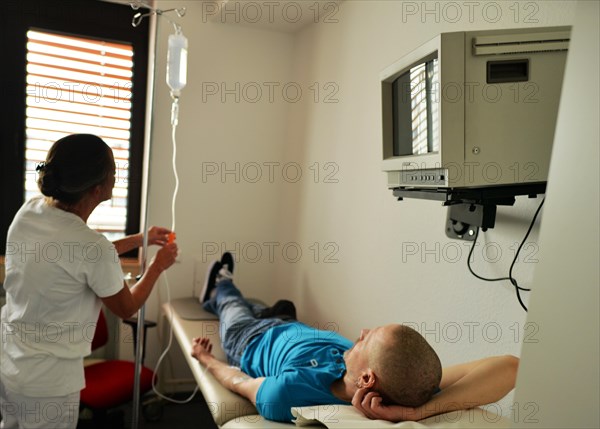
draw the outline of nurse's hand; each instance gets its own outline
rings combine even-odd
[[[164,246],[168,241],[168,237],[171,232],[170,230],[162,227],[153,226],[148,229],[148,245],[155,245]]]
[[[178,252],[178,247],[176,243],[166,244],[157,252],[152,261],[151,264],[155,265],[161,272],[169,268],[175,262]]]

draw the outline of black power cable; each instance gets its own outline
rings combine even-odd
[[[519,303],[525,311],[528,311],[521,297],[520,291],[530,291],[530,289],[519,286],[517,280],[513,277],[512,272],[521,250],[532,230],[541,209],[545,201],[545,198],[542,200],[533,217],[529,227],[523,239],[516,252],[510,267],[508,277],[492,278],[485,278],[475,273],[472,268],[470,262],[479,234],[479,228],[478,228],[471,248],[468,256],[467,263],[468,268],[472,275],[481,280],[491,282],[508,280],[514,286]]]

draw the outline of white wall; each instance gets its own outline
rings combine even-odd
[[[275,241],[282,184],[264,178],[255,184],[242,179],[244,175],[254,181],[256,173],[252,163],[277,163],[282,159],[288,105],[276,99],[272,104],[266,94],[256,103],[240,102],[236,102],[235,95],[227,95],[223,103],[219,94],[211,96],[208,88],[224,82],[230,90],[239,82],[242,88],[246,84],[246,99],[254,99],[253,82],[284,82],[290,76],[293,41],[291,36],[241,27],[206,23],[198,1],[179,1],[176,7],[187,6],[186,18],[178,19],[189,42],[188,84],[181,94],[179,124],[177,131],[177,163],[180,185],[176,206],[176,224],[177,238],[181,251],[179,262],[168,271],[171,298],[192,296],[194,267],[197,260],[203,279],[205,266],[216,257],[215,247],[220,248],[222,243],[234,249],[236,243]],[[167,39],[174,29],[166,20],[160,20],[158,36],[156,90],[153,117],[154,126],[150,169],[149,224],[171,227],[171,203],[175,182],[171,166],[171,100],[165,80]],[[254,296],[266,296],[274,275],[272,267],[246,263],[242,270],[253,285]],[[160,304],[166,300],[166,283],[164,275],[146,305],[146,319],[157,320],[160,313]],[[157,329],[148,332],[147,365],[153,366],[162,351],[157,339]],[[131,344],[123,344],[120,351],[123,357],[131,357]],[[240,165],[239,174],[234,173],[221,177],[221,168],[235,171],[236,164]],[[159,2],[157,8],[172,8],[172,2]],[[217,174],[210,174],[215,166],[220,170]]]
[[[600,112],[599,63],[600,42],[599,25],[600,7],[598,2],[579,1],[572,42],[566,72],[549,180],[547,208],[540,234],[540,263],[534,277],[531,305],[527,320],[540,326],[539,342],[524,344],[516,392],[516,402],[523,405],[529,404],[528,410],[523,409],[515,427],[560,427],[599,428],[600,378],[599,362],[600,350],[599,289],[600,279],[598,263],[600,259],[599,172],[599,123]],[[573,222],[575,227],[572,231],[567,226]]]
[[[480,2],[472,9],[460,2],[462,17],[439,1],[426,4],[429,9],[439,8],[439,14],[407,14],[407,6],[421,8],[422,2],[381,1],[346,1],[329,18],[338,22],[320,22],[292,35],[243,26],[202,23],[201,2],[180,2],[188,7],[188,14],[182,21],[190,43],[189,85],[183,92],[178,138],[181,185],[178,203],[177,231],[183,261],[168,272],[173,296],[190,296],[195,258],[208,259],[207,245],[223,242],[232,251],[239,242],[237,280],[244,291],[269,301],[285,297],[295,300],[301,320],[316,326],[334,328],[353,339],[361,328],[394,322],[415,324],[438,351],[444,366],[493,354],[520,354],[522,338],[537,339],[537,325],[526,325],[525,315],[508,283],[484,283],[469,275],[466,265],[468,249],[464,243],[446,239],[443,228],[447,211],[436,202],[415,200],[396,201],[386,186],[381,168],[379,72],[413,48],[443,31],[573,24],[574,2]],[[164,45],[170,29],[161,27],[159,59],[150,201],[151,223],[169,225],[173,182],[170,170],[169,118],[170,100],[164,85]],[[500,208],[495,228],[480,236],[481,245],[475,251],[474,269],[486,276],[504,276],[540,200],[519,199],[513,208]],[[203,82],[224,82],[231,88],[237,82],[276,82],[281,89],[288,83],[289,93],[276,92],[274,104],[263,98],[258,103],[235,102],[231,96],[221,103],[216,96],[202,102]],[[262,175],[270,173],[265,163],[276,163],[273,179],[251,183],[242,176],[239,184],[228,176],[225,184],[211,176],[202,181],[203,162],[225,163],[231,169],[238,161],[250,174],[251,161],[263,166]],[[537,225],[514,273],[523,285],[529,285],[540,257]],[[149,307],[156,316],[159,298],[164,300],[164,293],[154,293]],[[294,88],[302,88],[301,100],[292,102]],[[149,363],[158,355],[158,347],[149,347]],[[503,402],[503,413],[508,416],[512,397]]]
[[[312,243],[336,243],[338,264],[315,263],[310,252],[297,264],[282,264],[277,276],[287,283],[286,292],[298,304],[302,318],[321,325],[331,322],[339,326],[341,333],[354,338],[361,328],[396,322],[417,324],[438,352],[444,366],[489,355],[509,353],[519,355],[523,336],[535,341],[537,326],[526,324],[525,313],[518,304],[513,288],[507,283],[486,283],[471,277],[466,266],[468,250],[464,243],[447,239],[443,230],[446,212],[437,202],[414,200],[396,201],[385,185],[385,178],[380,168],[381,156],[380,97],[378,76],[381,70],[415,47],[441,32],[474,29],[524,27],[523,16],[516,21],[509,7],[513,2],[491,2],[502,7],[502,20],[491,24],[491,15],[481,16],[486,3],[480,3],[471,23],[468,14],[456,23],[429,15],[410,15],[403,21],[403,8],[408,2],[349,1],[341,4],[337,24],[315,25],[298,35],[294,58],[294,79],[305,84],[335,82],[339,88],[337,104],[307,102],[293,108],[288,133],[288,156],[305,164],[335,162],[339,182],[331,184],[306,181],[296,193],[285,194],[284,217],[297,220],[290,231],[282,231],[282,238],[296,240],[307,248]],[[513,208],[499,208],[496,227],[483,235],[473,265],[479,273],[493,277],[506,276],[517,243],[521,241],[540,200],[519,199]],[[572,24],[573,4],[558,2],[537,2],[536,26]],[[529,246],[515,272],[522,285],[530,285],[538,257],[537,226],[529,240]],[[510,415],[511,397],[503,402],[503,415]],[[483,261],[484,242],[490,252],[487,256],[493,263]],[[501,249],[503,256],[496,261],[495,249]]]

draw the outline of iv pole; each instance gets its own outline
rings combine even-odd
[[[154,99],[154,91],[156,67],[157,38],[158,30],[158,17],[163,16],[174,25],[176,30],[180,27],[163,14],[175,11],[179,18],[185,15],[185,8],[163,10],[151,8],[138,0],[130,4],[133,10],[138,10],[141,6],[149,11],[145,13],[137,12],[132,19],[132,26],[137,27],[145,17],[149,17],[150,25],[149,68],[148,105],[153,107]],[[144,150],[144,165],[147,167],[143,178],[143,197],[142,206],[144,210],[142,218],[143,244],[141,258],[142,262],[140,276],[145,273],[147,266],[148,237],[147,233],[148,217],[148,195],[150,187],[150,178],[149,169],[151,158],[151,151],[153,130],[152,109],[146,113],[146,124]],[[143,348],[145,332],[144,326],[145,316],[145,303],[138,311],[137,318],[134,375],[133,403],[132,416],[132,429],[137,429],[139,425],[141,377]]]
[[[142,263],[140,275],[146,272],[147,264],[147,259],[148,239],[147,235],[148,215],[148,193],[150,185],[150,180],[149,167],[151,159],[151,144],[153,123],[151,113],[147,113],[146,118],[146,124],[144,156],[144,165],[147,167],[144,172],[143,181],[143,200],[142,205],[144,212],[142,219],[143,243],[141,258]],[[142,344],[144,344],[145,338],[144,322],[145,318],[145,303],[138,311],[137,317],[134,373],[133,405],[132,414],[132,429],[137,429],[139,424],[140,404],[142,357]],[[149,68],[148,105],[152,106],[154,102],[154,91],[156,60],[158,21],[155,15],[151,15],[149,20],[151,33],[149,55]],[[131,24],[135,27],[141,22],[140,13],[136,13]],[[133,9],[137,9],[139,6],[130,5]],[[151,108],[148,112],[152,112]]]

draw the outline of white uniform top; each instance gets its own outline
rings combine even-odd
[[[6,274],[4,286],[6,293],[6,303],[1,312],[0,375],[6,388],[16,393],[33,397],[62,396],[81,390],[85,385],[82,357],[89,355],[101,304],[99,297],[110,297],[123,289],[124,285],[119,259],[113,244],[101,234],[91,229],[77,215],[49,206],[40,195],[26,202],[17,213],[8,231],[5,262]]]

